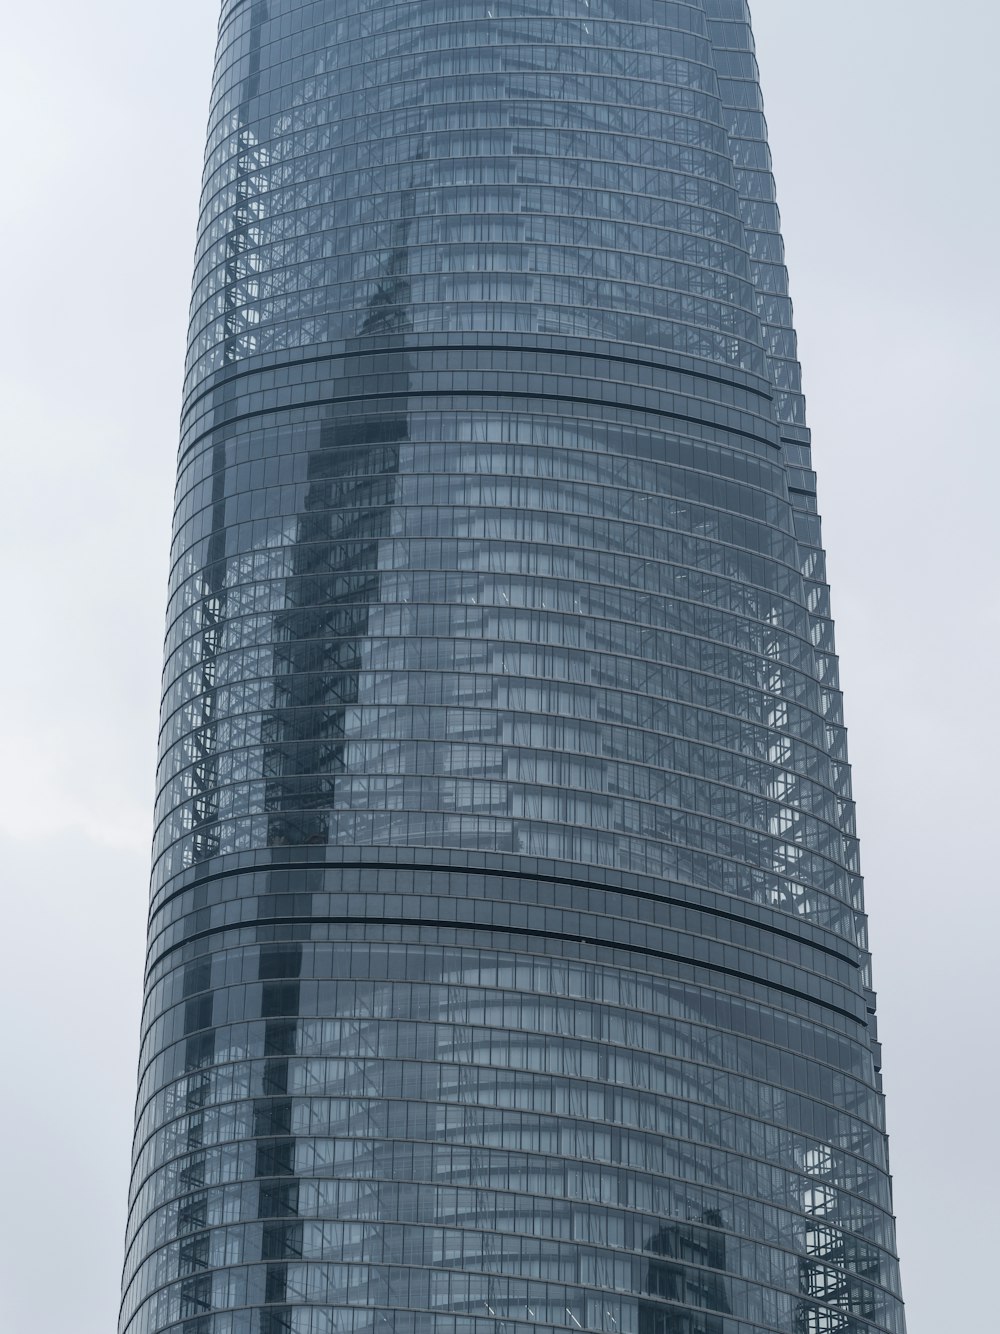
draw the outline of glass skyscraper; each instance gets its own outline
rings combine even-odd
[[[151,916],[121,1334],[903,1334],[864,910],[815,487],[749,16],[743,0],[223,0],[208,132],[172,545]]]

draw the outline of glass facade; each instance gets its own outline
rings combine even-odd
[[[903,1334],[865,920],[828,597],[787,283],[748,10],[737,0],[223,0],[208,132],[172,545],[149,944],[121,1334],[552,1334]]]

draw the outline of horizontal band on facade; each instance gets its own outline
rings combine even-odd
[[[488,390],[472,387],[481,376],[479,372],[469,372],[470,385],[456,388],[401,389],[387,395],[377,392],[343,395],[326,395],[302,402],[281,404],[235,414],[204,429],[178,455],[179,464],[197,448],[198,444],[218,430],[236,423],[254,420],[293,410],[328,407],[342,403],[359,403],[373,401],[384,403],[386,411],[402,413],[407,410],[404,404],[411,399],[417,400],[458,398],[478,400],[508,400],[512,402],[529,403],[533,400],[546,403],[567,403],[609,408],[645,414],[705,427],[750,439],[780,454],[780,443],[755,432],[717,423],[695,415],[676,412],[670,408],[635,402],[635,394],[623,399],[568,395],[554,392],[492,388]],[[622,388],[635,390],[635,386],[622,382]],[[454,377],[458,372],[441,372]]]
[[[258,927],[334,925],[393,926],[402,928],[423,927],[439,930],[476,932],[571,942],[642,955],[742,979],[750,983],[780,992],[833,1011],[856,1023],[865,1023],[859,1014],[816,995],[748,972],[713,962],[697,960],[683,954],[657,950],[646,945],[525,927],[491,923],[462,922],[457,920],[400,917],[303,915],[286,917],[271,917],[249,922],[229,924],[196,932],[170,946],[148,962],[147,971],[154,969],[164,958],[191,943],[234,931],[251,930]]]
[[[492,334],[482,339],[457,331],[422,336],[411,334],[394,339],[370,338],[367,346],[334,345],[330,350],[295,356],[294,350],[255,355],[234,363],[208,377],[183,406],[181,417],[182,426],[200,399],[227,389],[236,381],[277,369],[342,361],[353,358],[412,356],[445,351],[496,353],[524,353],[534,358],[569,356],[650,368],[655,371],[687,376],[709,383],[715,383],[756,396],[769,406],[775,396],[770,385],[747,372],[727,369],[716,363],[699,364],[696,360],[676,353],[650,348],[645,356],[639,346],[604,344],[596,340],[557,338],[546,340],[534,336]],[[545,373],[534,367],[531,373]],[[359,337],[351,343],[362,344]],[[763,410],[770,416],[770,406]]]
[[[730,923],[684,908],[682,914],[697,917],[698,921],[650,921],[593,908],[569,908],[553,902],[532,902],[426,893],[364,894],[352,892],[339,894],[292,894],[231,900],[184,914],[165,926],[150,942],[150,981],[165,968],[165,958],[206,932],[265,927],[274,922],[309,918],[318,922],[403,922],[421,929],[426,921],[449,922],[454,930],[497,930],[600,943],[605,947],[685,959],[696,967],[719,968],[793,990],[814,985],[826,989],[827,1000],[842,997],[860,1003],[863,999],[859,966],[795,942],[785,954],[773,947],[777,944],[766,929],[750,927],[760,940],[739,940],[740,924],[731,938],[724,930]]]
[[[470,873],[497,879],[524,879],[600,892],[619,893],[635,899],[703,912],[730,921],[748,925],[816,949],[853,967],[860,965],[859,951],[848,952],[848,942],[810,923],[798,923],[794,918],[766,906],[729,898],[724,905],[704,901],[699,895],[717,900],[723,897],[714,891],[693,889],[690,898],[677,893],[678,885],[668,894],[612,883],[606,883],[584,876],[567,876],[484,866],[473,863],[463,867],[443,865],[432,861],[387,863],[357,860],[338,861],[316,859],[305,863],[273,863],[268,866],[227,868],[192,879],[157,902],[148,914],[148,929],[152,935],[154,919],[170,904],[186,893],[214,881],[261,873],[293,871],[407,871],[445,875]],[[323,889],[297,891],[301,893],[329,893]],[[842,948],[827,943],[832,937]],[[261,923],[273,919],[260,918]],[[280,896],[271,891],[268,896]]]

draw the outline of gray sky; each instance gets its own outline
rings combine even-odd
[[[0,1218],[0,1328],[22,1334],[110,1334],[116,1319],[134,1089],[166,564],[184,333],[217,4],[211,0],[142,7],[126,0],[51,0],[46,6],[11,5],[0,62],[4,141],[0,419],[6,504],[0,542],[6,650],[0,657],[0,885],[7,942],[0,991],[5,1021],[0,1130],[7,1157]],[[820,480],[871,914],[909,1334],[995,1329],[998,1060],[993,962],[1000,919],[995,890],[998,608],[996,415],[990,394],[1000,365],[995,96],[1000,10],[992,0],[958,0],[947,9],[928,0],[755,0],[755,24]]]

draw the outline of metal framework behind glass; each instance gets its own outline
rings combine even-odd
[[[734,0],[224,0],[208,131],[173,534],[148,961],[121,1334],[771,1334],[903,1334],[864,910],[815,488],[748,9]]]

